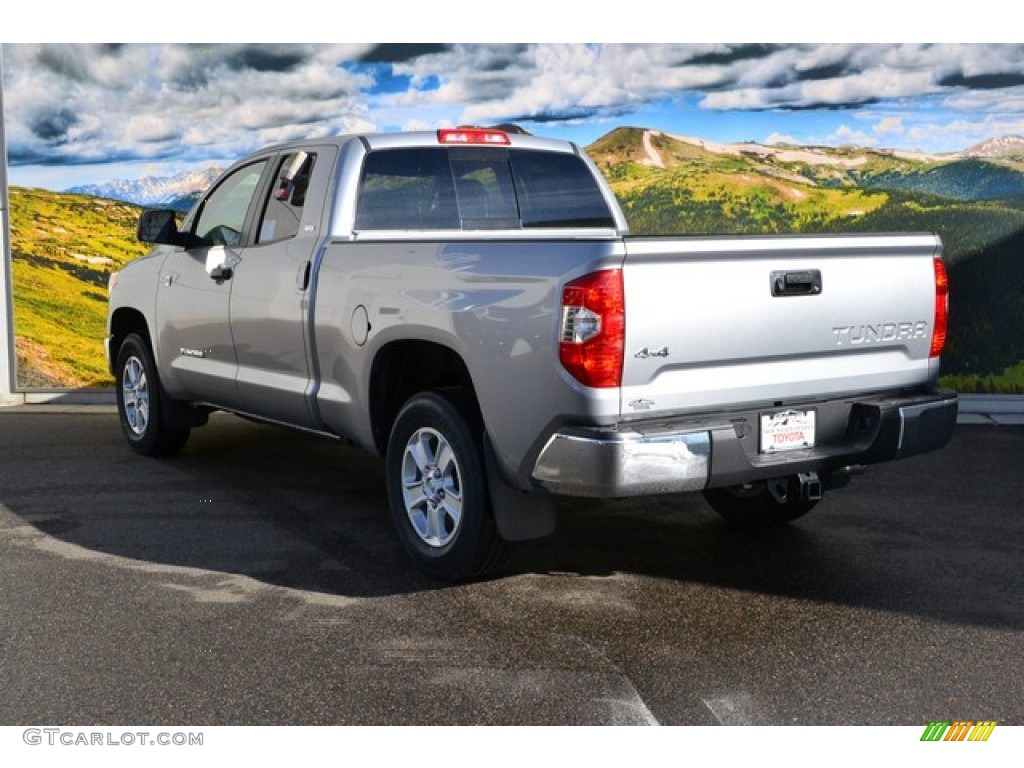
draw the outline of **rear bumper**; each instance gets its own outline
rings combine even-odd
[[[791,405],[796,408],[813,408],[818,413],[818,441],[814,448],[767,454],[758,454],[759,411],[752,411],[687,418],[671,422],[632,423],[614,428],[565,428],[551,435],[539,455],[532,473],[534,481],[554,494],[597,497],[621,497],[684,492],[733,485],[806,472],[827,475],[847,467],[878,463],[939,449],[951,440],[957,417],[957,395],[951,391],[935,390],[922,395],[857,399]]]

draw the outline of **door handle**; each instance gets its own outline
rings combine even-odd
[[[822,279],[820,270],[800,270],[796,271],[771,271],[770,287],[772,296],[778,297],[783,296],[800,296],[817,295],[822,292]]]

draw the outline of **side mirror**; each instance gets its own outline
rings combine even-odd
[[[174,211],[149,209],[142,212],[137,227],[137,238],[143,242],[157,244],[178,245],[181,241],[177,228]]]

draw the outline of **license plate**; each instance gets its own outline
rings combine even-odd
[[[789,410],[761,415],[760,448],[761,453],[769,453],[813,447],[815,443],[815,420],[816,412],[812,410]]]

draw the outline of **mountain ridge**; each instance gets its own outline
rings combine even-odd
[[[92,184],[73,186],[63,191],[69,194],[77,194],[121,201],[143,206],[162,206],[181,207],[181,200],[193,201],[213,183],[223,170],[218,167],[211,167],[198,171],[185,171],[169,176],[149,176],[138,179],[121,179],[101,184]]]
[[[819,189],[860,189],[866,191],[901,191],[928,194],[963,201],[996,200],[1024,195],[1024,138],[1013,135],[992,139],[960,152],[937,154],[882,148],[850,146],[837,147],[749,142],[718,142],[649,128],[623,125],[607,133],[585,147],[589,155],[614,184],[628,181],[636,185],[651,183],[661,174],[746,174]],[[678,183],[691,186],[696,182],[679,178]]]
[[[755,171],[811,186],[848,186],[903,189],[949,196],[955,199],[987,199],[1024,194],[1024,136],[1010,135],[990,138],[957,152],[928,153],[911,150],[847,145],[836,147],[822,145],[755,142],[720,142],[650,127],[618,126],[584,147],[606,174],[612,166],[624,162],[655,170],[666,170],[700,160],[745,159],[755,164]],[[199,171],[185,171],[169,176],[152,176],[68,187],[64,192],[111,199],[143,206],[164,206],[186,211],[223,171],[220,167],[213,166]],[[998,180],[976,184],[979,176],[988,172]],[[607,153],[608,145],[618,145],[620,153]],[[910,178],[926,171],[930,177],[924,180]],[[936,171],[944,166],[954,166],[954,171]],[[519,132],[518,126],[502,126],[512,132]],[[973,189],[983,190],[983,194],[972,194]],[[967,180],[955,180],[961,176],[973,177]],[[625,144],[636,145],[627,151]],[[969,160],[986,165],[971,165]]]
[[[1006,135],[1001,137],[991,138],[974,145],[965,150],[964,154],[969,157],[988,158],[1003,157],[1024,154],[1024,136],[1016,135]]]

